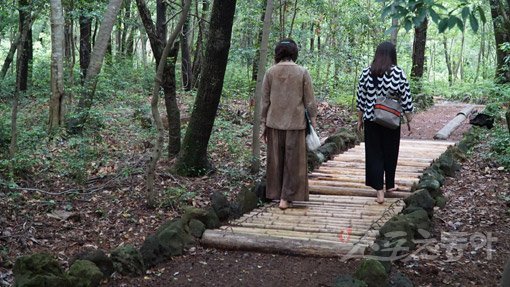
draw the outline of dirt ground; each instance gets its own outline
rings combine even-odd
[[[154,231],[162,222],[179,214],[179,210],[170,205],[153,211],[143,208],[143,193],[139,187],[142,175],[134,177],[131,186],[114,186],[89,194],[82,194],[71,199],[63,195],[54,195],[33,191],[25,191],[13,197],[0,192],[0,286],[12,284],[12,267],[16,257],[34,252],[47,251],[56,255],[64,267],[73,255],[86,248],[100,248],[108,251],[124,242],[140,246],[146,235]],[[395,269],[408,275],[417,286],[496,286],[501,276],[503,264],[509,256],[510,245],[508,208],[502,195],[509,196],[510,174],[482,157],[488,147],[481,145],[469,157],[456,177],[448,180],[444,190],[448,199],[447,208],[435,212],[433,237],[438,243],[435,252],[440,255],[433,259],[423,259],[416,255],[405,262],[398,262]],[[132,278],[114,275],[104,286],[334,286],[335,278],[342,274],[352,274],[359,264],[359,260],[342,261],[337,258],[320,258],[209,249],[197,245],[187,250],[184,255],[150,269],[144,277]],[[460,111],[460,106],[442,102],[423,113],[417,114],[413,121],[411,134],[402,128],[402,138],[432,139],[434,134]],[[196,206],[207,205],[209,195],[216,190],[223,190],[230,179],[221,173],[195,180],[192,184],[188,179],[175,177],[162,173],[158,180],[183,187],[192,186],[197,192],[190,196],[189,203]],[[340,111],[324,104],[318,109],[324,111],[319,120],[319,131],[322,137],[334,131],[336,127],[346,124]],[[460,260],[453,260],[443,239],[445,232],[455,233],[464,232],[463,236],[474,242],[463,251]],[[447,140],[458,141],[464,132],[471,127],[466,121]],[[489,232],[498,239],[490,246],[479,243],[482,234],[488,239]],[[248,186],[253,182],[247,180],[238,184]]]

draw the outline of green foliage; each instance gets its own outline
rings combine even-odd
[[[495,85],[493,81],[487,81],[475,83],[457,83],[450,87],[447,82],[424,83],[424,92],[431,95],[443,97],[449,100],[491,105],[501,105],[501,103],[510,101],[510,85]]]
[[[189,191],[182,187],[169,187],[164,190],[162,197],[161,204],[161,208],[172,208],[177,209],[181,206],[191,205],[193,200],[197,194],[193,191]]]
[[[497,126],[491,132],[491,138],[489,142],[491,149],[489,156],[497,161],[500,165],[504,167],[508,170],[510,169],[510,134],[506,128],[507,127]]]

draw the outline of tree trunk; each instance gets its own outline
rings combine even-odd
[[[209,0],[202,0],[202,14],[199,21],[198,26],[199,31],[198,32],[195,52],[194,56],[194,60],[192,68],[192,84],[193,88],[197,87],[200,78],[201,66],[202,60],[204,56],[203,42],[203,36],[207,33],[206,22],[206,16],[209,9]]]
[[[462,82],[463,78],[463,61],[465,41],[465,28],[464,26],[462,31],[461,38],[461,46],[458,60],[457,64],[454,69],[454,74],[455,78],[457,78],[457,74],[458,76],[460,71],[460,79]]]
[[[51,86],[52,94],[49,105],[49,122],[48,126],[50,133],[55,129],[61,126],[64,114],[63,115],[64,107],[64,73],[63,69],[64,47],[64,21],[63,10],[61,0],[51,0],[51,39],[52,43],[51,62]]]
[[[152,93],[151,106],[152,114],[157,127],[158,135],[147,170],[147,203],[150,208],[154,208],[156,205],[156,193],[154,189],[155,169],[158,161],[161,156],[163,144],[164,131],[158,107],[159,93],[161,85],[161,80],[164,75],[164,70],[167,65],[165,59],[167,59],[174,42],[177,38],[184,24],[188,17],[189,10],[191,5],[191,0],[186,0],[183,7],[179,21],[175,29],[166,43],[161,55],[161,59],[158,64]]]
[[[310,40],[310,51],[313,52],[314,50],[314,40],[315,36],[314,31],[314,23],[312,22],[310,30],[311,35]]]
[[[505,58],[510,56],[510,51],[504,51],[499,48],[502,44],[506,42],[510,42],[510,3],[505,3],[499,0],[490,0],[491,12],[493,20],[494,33],[496,45],[497,66],[496,79],[497,82],[502,84],[506,83],[510,83],[510,65],[507,63],[505,63]]]
[[[445,61],[447,66],[448,74],[448,79],[449,85],[450,87],[453,83],[453,71],[451,62],[448,50],[447,41],[447,39],[445,35],[443,33],[443,45],[444,49]]]
[[[180,36],[181,54],[181,68],[182,84],[185,91],[190,91],[192,87],[192,75],[191,60],[189,43],[190,25],[189,21],[189,17],[188,17],[182,29],[182,32]],[[184,0],[181,0],[183,4],[184,4]]]
[[[92,106],[99,74],[101,69],[104,57],[105,57],[107,48],[110,42],[111,34],[116,18],[121,6],[122,0],[110,0],[107,8],[103,16],[103,20],[99,29],[98,35],[91,56],[89,65],[87,69],[84,84],[84,90],[81,95],[78,105],[78,119],[70,125],[71,130],[75,132],[80,132],[82,129],[88,118],[88,114]]]
[[[429,19],[425,18],[421,25],[415,29],[415,33],[414,37],[413,46],[412,63],[411,78],[415,80],[417,84],[415,87],[416,91],[421,91],[421,85],[420,83],[422,79],[424,72],[425,60],[426,40],[428,24],[428,20]]]
[[[295,0],[294,4],[293,15],[291,22],[290,30],[288,36],[290,38],[292,37],[293,29],[295,21],[295,20],[297,13],[297,8],[298,0]]]
[[[81,15],[79,20],[80,24],[80,52],[79,50],[80,58],[80,67],[81,74],[80,76],[82,86],[87,75],[87,69],[89,65],[90,61],[91,49],[91,42],[92,22],[92,18],[88,16]]]
[[[73,17],[64,18],[65,23],[64,32],[64,54],[65,68],[68,72],[67,79],[69,86],[74,86],[74,70],[75,60],[74,37],[74,22]],[[72,15],[74,11],[74,1],[66,1],[68,5],[63,7],[64,11],[64,15]],[[72,95],[68,94],[66,96],[66,100],[69,104]],[[63,115],[66,114],[64,110]]]
[[[478,54],[476,71],[474,81],[474,83],[476,83],[479,77],[480,71],[480,67],[483,63],[485,48],[485,23],[483,23],[481,27],[481,34],[480,32],[481,37],[480,44],[480,48]]]
[[[169,134],[168,153],[170,159],[179,153],[181,146],[181,139],[180,134],[181,130],[180,119],[180,112],[178,108],[176,95],[175,64],[175,57],[174,50],[170,50],[170,58],[167,58],[161,85],[163,89],[169,130]],[[162,53],[164,48],[163,44],[166,43],[165,35],[166,31],[164,27],[166,23],[166,9],[163,1],[158,0],[159,5],[157,5],[156,28],[151,19],[150,13],[146,5],[144,0],[136,0],[137,5],[142,22],[146,30],[157,65],[159,66]]]
[[[255,57],[253,58],[252,67],[252,81],[256,81],[257,80],[258,72],[258,65],[260,61],[260,51],[261,47],[259,46],[255,53]],[[263,0],[262,3],[263,6],[261,15],[260,20],[262,23],[266,23],[264,21],[266,12],[267,4],[267,0]],[[262,41],[263,33],[263,26],[259,31],[256,45],[260,45]]]
[[[31,17],[30,0],[19,0],[19,8],[20,6],[19,15],[19,24],[20,34],[25,32],[22,30],[26,27],[27,31],[24,33],[27,33],[26,41],[23,42],[22,49],[18,49],[18,53],[24,54],[18,59],[22,59],[18,66],[18,69],[20,69],[20,91],[25,91],[28,89],[29,75],[30,70],[29,66],[32,58],[32,30],[31,25],[25,25],[25,21],[31,22]]]
[[[128,37],[132,24],[127,25],[129,24],[126,23],[131,23],[131,0],[124,0],[125,11],[124,15],[122,31],[121,40],[121,52],[123,56],[127,56],[128,46]]]
[[[228,59],[233,22],[235,11],[236,0],[215,0],[213,4],[208,38],[203,66],[202,67],[202,78],[200,82],[193,110],[183,142],[183,147],[180,153],[175,166],[177,172],[184,175],[191,176],[195,176],[205,174],[210,170],[211,166],[207,158],[207,149],[219,103],[223,86],[224,77]]]
[[[262,33],[262,37],[260,45],[260,57],[258,65],[258,69],[255,93],[255,104],[253,120],[252,156],[251,173],[257,173],[260,168],[260,120],[261,107],[262,87],[268,51],[268,41],[271,24],[273,9],[273,0],[267,0],[265,11],[265,15],[263,23]]]
[[[391,44],[392,42],[395,46],[397,45],[398,27],[398,18],[392,18],[392,27],[394,27],[394,28],[391,33],[391,39],[390,37]]]

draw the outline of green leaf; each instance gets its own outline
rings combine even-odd
[[[389,15],[391,15],[393,11],[392,11],[393,6],[391,4],[390,6],[386,6],[382,11],[382,16],[380,16],[384,19]]]
[[[443,33],[448,27],[448,22],[449,22],[447,18],[445,18],[441,20],[440,21],[438,25],[438,29],[439,33]]]
[[[470,13],[470,11],[469,6],[468,8],[467,6],[463,8],[461,14],[462,14],[462,18],[464,22],[465,21],[469,15]]]
[[[437,3],[433,3],[435,4],[432,6],[437,7],[442,10],[446,10],[446,7],[441,4]]]
[[[471,24],[471,29],[476,33],[478,30],[479,26],[478,21],[475,16],[474,16],[472,12],[469,16],[470,26]]]
[[[464,21],[463,22],[460,18],[456,17],[455,16],[456,20],[456,24],[459,29],[459,30],[463,31],[465,30],[465,26]]]
[[[440,22],[440,17],[438,13],[431,7],[428,9],[429,15],[430,15],[433,22],[437,24],[438,24],[439,20]]]
[[[407,30],[405,31],[410,31],[412,29],[413,25],[412,21],[408,18],[406,19],[405,19],[403,24],[405,29]]]
[[[448,28],[450,29],[452,28],[457,24],[459,23],[457,22],[461,20],[457,17],[453,15],[450,15],[449,19],[448,20]]]
[[[395,5],[395,10],[397,11],[396,16],[399,18],[401,18],[407,15],[410,11],[404,7],[402,6],[397,5],[396,7]]]

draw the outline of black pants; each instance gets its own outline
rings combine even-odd
[[[396,129],[389,129],[379,125],[371,121],[364,121],[365,150],[366,174],[365,184],[377,190],[380,190],[384,188],[384,181],[387,189],[395,188],[395,174],[398,158],[400,139],[400,127]]]

